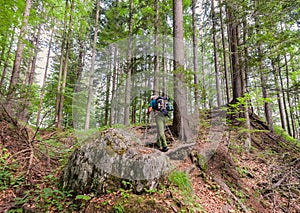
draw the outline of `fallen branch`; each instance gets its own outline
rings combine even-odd
[[[213,179],[217,184],[221,186],[221,189],[222,187],[224,191],[238,203],[244,211],[244,212],[249,213],[250,213],[250,212],[240,199],[235,196],[231,191],[224,181],[223,181],[220,179],[216,177],[213,177]]]
[[[271,186],[270,190],[274,190],[275,188],[279,187],[289,174],[288,173],[284,175],[281,179]]]
[[[25,178],[25,181],[28,183],[30,172],[32,168],[33,164],[34,154],[34,149],[31,143],[30,144],[30,154],[29,163]]]

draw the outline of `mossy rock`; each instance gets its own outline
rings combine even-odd
[[[62,184],[64,189],[73,191],[76,193],[90,193],[88,192],[104,193],[107,191],[114,191],[121,187],[124,181],[129,185],[134,192],[139,193],[146,189],[151,190],[155,189],[168,173],[170,169],[170,165],[169,157],[157,150],[141,146],[139,141],[127,131],[120,129],[109,129],[101,133],[91,141],[90,139],[70,156],[62,177]]]
[[[208,164],[206,157],[203,155],[198,153],[197,158],[197,167],[198,165],[200,169],[205,172],[207,170]]]
[[[208,164],[207,159],[205,155],[201,154],[199,150],[192,150],[192,152],[190,154],[191,159],[193,163],[201,169],[201,171],[205,172],[207,170]]]

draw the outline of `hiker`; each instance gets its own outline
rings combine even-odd
[[[148,113],[147,111],[148,116],[153,111],[157,128],[157,143],[156,143],[160,150],[164,152],[167,152],[169,148],[168,149],[166,138],[164,131],[165,120],[165,116],[164,114],[158,107],[157,99],[160,97],[156,95],[152,95],[150,104],[148,108]]]

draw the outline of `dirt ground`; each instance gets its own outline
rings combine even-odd
[[[300,212],[300,148],[286,141],[278,135],[271,133],[261,121],[253,116],[251,126],[259,131],[251,133],[251,139],[252,147],[249,153],[244,150],[244,135],[238,131],[239,127],[227,125],[218,144],[212,156],[207,162],[207,168],[203,169],[196,165],[188,155],[184,160],[171,161],[176,168],[187,173],[192,183],[193,191],[190,195],[196,203],[202,205],[201,210],[196,210],[186,204],[181,194],[175,190],[174,191],[167,178],[162,190],[140,195],[135,195],[128,192],[120,191],[100,196],[95,196],[81,207],[80,212],[117,212],[116,204],[123,202],[123,212],[138,212],[133,209],[140,209],[140,212],[203,212],[213,213],[218,212],[291,212],[295,213]],[[14,176],[22,174],[23,178],[17,188],[1,188],[0,195],[0,213],[16,207],[16,198],[22,197],[35,186],[42,188],[50,187],[45,180],[45,176],[59,176],[61,170],[60,161],[63,157],[62,149],[70,149],[75,143],[74,137],[61,137],[57,132],[49,131],[40,132],[40,137],[33,140],[35,132],[31,128],[17,126],[5,120],[0,121],[0,151],[2,183],[8,184],[4,174],[5,169],[9,167]],[[211,130],[208,126],[200,126],[201,130],[193,150],[200,150],[207,142],[207,136]],[[58,139],[64,142],[65,147],[51,147],[47,144],[43,144],[43,140],[48,138]],[[154,128],[152,124],[152,129],[148,125],[146,138],[149,143],[155,141]],[[23,203],[23,209],[34,209],[34,199],[32,198]],[[177,145],[173,140],[172,135],[167,131],[167,136],[170,148],[174,149]],[[144,137],[146,127],[135,127],[131,129]],[[49,154],[50,148],[52,152],[56,150],[58,154],[54,156]],[[49,212],[58,212],[50,208]],[[61,212],[69,212],[66,208]],[[12,168],[13,164],[18,166]]]

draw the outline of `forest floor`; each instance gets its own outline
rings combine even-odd
[[[251,134],[252,149],[247,153],[244,148],[244,134],[239,124],[227,125],[217,146],[212,155],[208,160],[205,168],[196,167],[194,160],[189,156],[181,160],[173,160],[172,164],[176,167],[176,171],[184,171],[177,174],[181,181],[175,182],[177,176],[165,178],[165,184],[155,190],[139,195],[135,195],[129,190],[122,189],[118,191],[103,195],[90,194],[86,195],[77,195],[75,199],[71,193],[60,191],[58,182],[68,155],[78,146],[74,134],[48,130],[38,131],[20,124],[11,118],[4,115],[0,122],[0,212],[136,212],[207,212],[211,213],[220,212],[300,212],[300,146],[286,140],[281,136],[270,132],[265,124],[255,116],[250,117],[253,130]],[[207,144],[207,138],[212,130],[210,125],[211,117],[208,113],[202,119],[198,138],[192,150],[199,150]],[[177,146],[170,134],[166,131],[170,145],[170,151]],[[144,127],[133,127],[131,131],[139,131],[142,135]],[[147,137],[154,137],[150,130]]]

